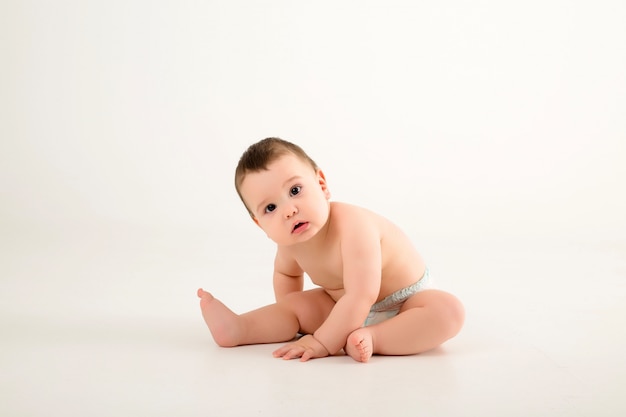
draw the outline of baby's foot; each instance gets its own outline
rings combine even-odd
[[[240,326],[239,316],[226,307],[223,303],[216,299],[209,293],[199,288],[197,294],[200,299],[200,304],[203,317],[215,341],[219,346],[226,347],[238,346],[242,330]]]
[[[355,330],[348,336],[345,348],[346,353],[355,360],[361,362],[367,362],[371,357],[373,353],[373,339],[371,331],[366,327]]]

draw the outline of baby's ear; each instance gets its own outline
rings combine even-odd
[[[324,192],[327,199],[330,199],[331,195],[323,171],[320,169],[317,170],[318,183],[319,183],[321,187],[323,192]]]

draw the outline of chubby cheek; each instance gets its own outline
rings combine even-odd
[[[275,241],[280,239],[281,235],[285,235],[285,231],[280,228],[279,225],[274,224],[271,222],[260,222],[259,225],[261,228],[269,238]]]
[[[329,213],[330,209],[330,202],[327,200],[320,200],[318,204],[317,205],[317,215],[321,218],[326,219]]]

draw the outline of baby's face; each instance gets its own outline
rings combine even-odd
[[[252,213],[255,221],[273,241],[280,245],[290,245],[307,241],[314,236],[326,225],[329,213],[329,200],[330,196],[323,173],[319,169],[316,173],[310,165],[290,153],[281,157],[269,165],[267,170],[247,174],[241,185],[240,190],[245,203]]]

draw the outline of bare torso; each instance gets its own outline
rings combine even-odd
[[[313,283],[325,289],[335,301],[344,295],[343,276],[344,262],[341,249],[343,227],[348,222],[361,222],[366,221],[374,224],[379,237],[382,259],[381,282],[377,302],[396,291],[417,282],[423,275],[425,268],[424,261],[407,236],[393,223],[381,216],[363,208],[343,203],[333,202],[331,206],[329,219],[326,229],[319,233],[324,233],[306,244],[284,247],[279,247],[279,255],[292,258],[310,278]]]

